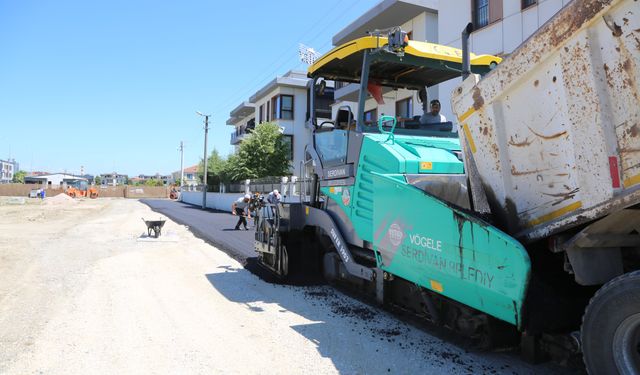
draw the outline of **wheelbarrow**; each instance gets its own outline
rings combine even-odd
[[[155,239],[156,238],[160,237],[162,227],[163,227],[166,221],[167,220],[146,220],[142,218],[146,225],[147,226],[148,236],[151,237],[151,232],[153,231]]]

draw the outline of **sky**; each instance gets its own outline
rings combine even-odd
[[[331,37],[376,4],[379,0],[327,0],[320,2],[287,0],[267,1],[168,1],[128,0],[96,1],[0,0],[0,159],[15,158],[22,170],[56,172],[99,174],[114,172],[135,176],[141,174],[168,174],[180,169],[179,142],[184,141],[184,167],[197,164],[203,156],[204,137],[203,120],[195,111],[211,114],[208,147],[209,151],[215,148],[223,155],[231,153],[230,137],[233,127],[225,125],[230,111],[275,77],[292,69],[306,70],[307,66],[298,59],[298,44],[302,43],[324,53],[331,49]]]

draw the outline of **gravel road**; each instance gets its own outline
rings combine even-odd
[[[471,353],[406,324],[378,309],[362,304],[326,286],[296,287],[264,283],[225,253],[197,238],[185,227],[168,220],[159,240],[141,237],[145,227],[140,218],[156,219],[160,215],[136,200],[108,199],[66,201],[47,198],[44,203],[29,201],[24,205],[3,205],[0,197],[0,374],[272,374],[343,374],[455,374],[510,373],[523,374],[562,373],[562,369],[549,365],[531,366],[503,353]]]

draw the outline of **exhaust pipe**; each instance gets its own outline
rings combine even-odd
[[[465,80],[471,73],[470,60],[469,39],[471,32],[473,32],[473,23],[468,23],[466,27],[463,29],[461,37],[462,47],[462,79]]]

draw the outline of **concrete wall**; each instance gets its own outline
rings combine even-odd
[[[17,184],[12,183],[8,184],[0,184],[0,196],[14,196],[27,197],[32,189],[39,189],[43,185],[37,184]],[[46,196],[49,197],[57,195],[63,192],[63,190],[59,188],[46,188]]]
[[[100,185],[102,186],[97,186],[98,193],[98,197],[124,197],[124,194],[125,186],[122,185],[118,186],[108,186]]]
[[[169,198],[169,188],[161,186],[127,186],[124,190],[124,197],[129,198]]]
[[[233,202],[243,195],[239,193],[207,193],[206,205],[208,208],[230,212],[231,208]],[[202,200],[203,196],[202,192],[182,192],[180,198],[182,202],[198,206],[202,206]]]
[[[170,190],[166,187],[152,187],[142,186],[138,187],[130,186],[98,186],[98,197],[143,198],[167,198]],[[43,185],[37,184],[0,184],[0,196],[20,196],[27,197],[32,189],[39,189]],[[51,197],[63,193],[63,189],[59,188],[46,188],[46,196]]]

